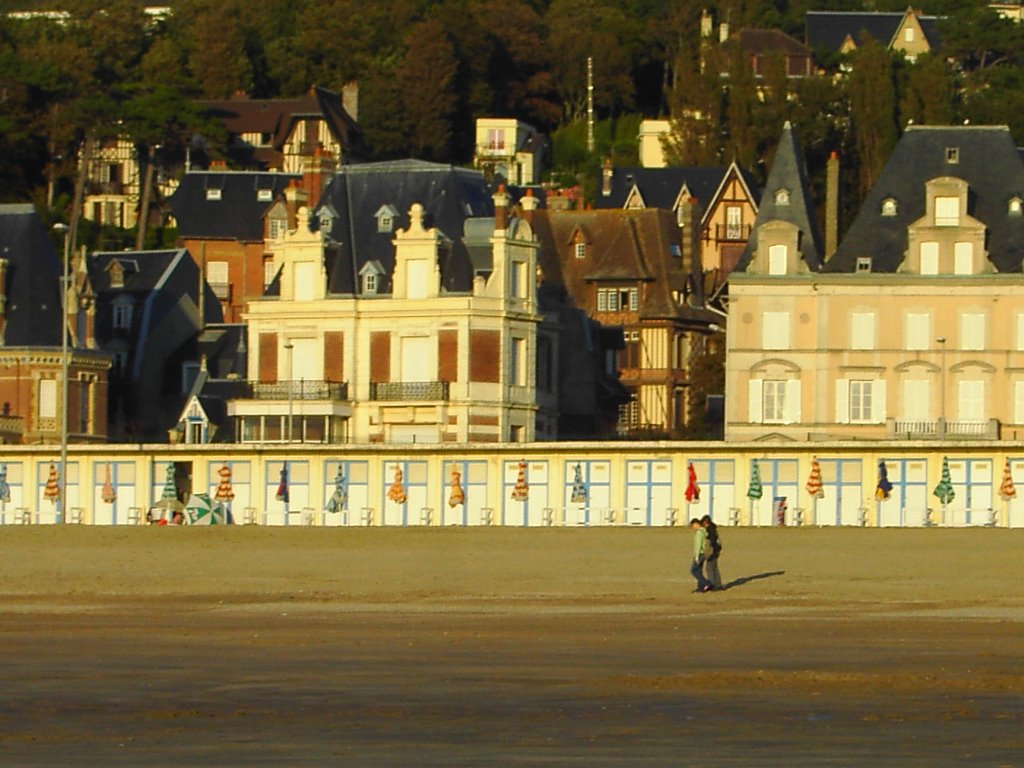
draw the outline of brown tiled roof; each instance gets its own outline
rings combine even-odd
[[[779,30],[771,29],[744,29],[739,31],[738,36],[739,44],[744,51],[752,55],[762,55],[768,53],[781,53],[788,56],[811,56],[811,49],[797,40]]]

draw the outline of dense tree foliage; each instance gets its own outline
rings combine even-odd
[[[998,18],[982,0],[920,0],[921,12],[945,15],[942,54],[909,62],[878,47],[848,56],[820,56],[821,76],[787,82],[781,60],[768,62],[756,81],[739,51],[700,38],[700,18],[705,8],[735,31],[743,27],[778,28],[802,40],[806,10],[852,9],[849,0],[385,0],[371,4],[357,0],[176,0],[167,19],[146,18],[139,0],[64,0],[52,3],[0,1],[0,10],[61,7],[71,14],[67,21],[0,19],[0,197],[60,206],[74,195],[78,156],[94,142],[114,132],[131,135],[146,158],[156,145],[172,155],[190,133],[205,126],[191,104],[196,97],[226,97],[239,90],[260,98],[298,95],[315,83],[336,91],[352,80],[360,82],[360,119],[374,158],[413,156],[458,163],[468,162],[473,152],[473,119],[481,115],[516,116],[555,136],[554,158],[558,180],[584,182],[607,155],[622,163],[635,156],[633,128],[640,116],[671,117],[678,131],[668,153],[678,163],[740,163],[763,175],[784,120],[793,121],[806,149],[813,179],[818,180],[829,152],[838,151],[860,191],[869,184],[907,123],[1007,123],[1024,144],[1024,28]],[[598,142],[588,154],[581,122],[587,113],[587,58],[592,58]],[[859,4],[865,10],[906,10],[906,0],[875,0]]]

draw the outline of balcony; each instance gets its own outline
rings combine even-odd
[[[744,242],[748,240],[752,231],[752,225],[730,224],[715,224],[713,236],[714,241],[719,242],[725,241]],[[705,239],[708,239],[707,235],[712,234],[708,229]]]
[[[20,416],[8,415],[0,415],[0,443],[6,444],[17,443],[21,443],[25,429],[24,418]]]
[[[958,439],[995,440],[999,439],[1000,424],[998,419],[949,421],[943,419],[933,420],[907,420],[887,419],[886,437],[892,439],[911,439],[918,440],[941,439]]]
[[[477,145],[476,150],[478,157],[508,157],[514,154],[513,150],[510,146],[506,146],[505,142],[491,142]]]
[[[379,382],[370,384],[370,400],[379,401],[447,401],[449,397],[449,382],[443,381],[433,381],[431,382]]]
[[[286,400],[305,401],[348,400],[347,382],[334,382],[311,380],[295,380],[278,382],[251,382],[251,398],[258,400],[272,400],[281,401]]]

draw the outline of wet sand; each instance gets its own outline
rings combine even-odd
[[[317,529],[108,529],[71,526],[0,528],[0,765],[212,765],[961,766],[1024,766],[1024,530],[724,529],[723,577],[732,585],[725,592],[696,595],[686,569],[691,534],[687,530]]]

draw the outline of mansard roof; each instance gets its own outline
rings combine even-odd
[[[178,188],[170,198],[170,206],[178,225],[179,236],[183,238],[236,240],[244,242],[261,242],[264,238],[264,215],[272,207],[289,184],[302,180],[299,175],[274,172],[241,171],[192,171],[184,175]],[[270,190],[270,200],[259,200],[260,190]],[[213,200],[206,190],[219,190],[219,194]]]
[[[329,204],[338,215],[331,222],[327,252],[328,294],[351,294],[356,292],[356,277],[367,262],[376,261],[384,268],[386,285],[379,286],[379,292],[388,294],[394,267],[394,232],[409,227],[409,209],[415,203],[421,204],[425,210],[424,226],[437,228],[453,243],[440,264],[443,288],[448,291],[471,291],[474,268],[467,246],[465,234],[467,221],[480,217],[494,217],[493,202],[482,172],[416,160],[401,160],[346,166],[342,166],[325,189],[320,202],[310,219],[310,226],[314,231],[320,229],[319,210]],[[390,205],[397,213],[391,231],[379,232],[376,215],[383,205]]]
[[[60,294],[61,258],[49,237],[44,224],[31,204],[1,204],[0,209],[0,257],[7,260],[3,299],[5,299],[2,341],[4,346],[61,346],[61,298]]]
[[[873,272],[895,272],[900,267],[908,246],[908,226],[925,215],[927,182],[938,177],[954,177],[964,180],[969,186],[967,214],[983,222],[986,228],[986,247],[991,261],[999,272],[1019,272],[1024,258],[1024,217],[1008,213],[1009,201],[1015,196],[1024,199],[1024,165],[1007,126],[910,126],[901,138],[836,251],[824,268],[829,272],[853,272],[858,257],[871,256]],[[890,198],[896,201],[895,215],[882,216],[882,203]],[[949,149],[957,149],[955,163],[949,161]]]
[[[802,151],[791,125],[787,120],[784,126],[761,199],[752,232],[738,266],[741,270],[745,268],[757,247],[759,227],[771,221],[784,221],[796,226],[801,234],[800,256],[811,271],[816,272],[822,268],[823,258],[822,239],[814,207]],[[788,204],[780,204],[777,194],[782,191],[788,193]]]

